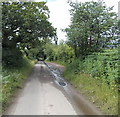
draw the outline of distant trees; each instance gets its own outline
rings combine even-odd
[[[56,29],[54,29],[49,21],[48,22],[49,16],[49,10],[47,6],[46,7],[46,2],[12,2],[14,3],[8,2],[3,2],[2,5],[2,29],[3,37],[2,41],[3,51],[3,65],[16,65],[18,61],[20,62],[22,57],[22,53],[21,50],[25,52],[27,56],[30,55],[29,52],[32,49],[37,47],[42,48],[43,45],[42,44],[47,42],[45,41],[49,40],[56,39]]]
[[[69,63],[73,61],[74,59],[74,52],[73,48],[70,47],[66,44],[62,44],[62,43],[58,45],[47,43],[45,46],[45,51],[44,49],[46,56],[47,54],[47,59],[51,61],[57,61],[68,62]]]
[[[47,6],[46,7],[46,2],[2,2],[2,32],[3,36],[2,40],[3,54],[3,65],[10,66],[16,66],[19,61],[19,65],[22,61],[23,52],[27,57],[31,59],[40,58],[46,58],[46,54],[49,60],[61,60],[65,61],[70,62],[73,60],[74,56],[78,58],[84,59],[85,57],[86,56],[94,52],[98,52],[102,50],[111,46],[111,44],[115,43],[116,44],[119,32],[119,28],[118,27],[120,23],[118,22],[116,13],[112,12],[112,7],[108,8],[105,6],[104,2],[100,1],[96,2],[92,1],[93,2],[77,3],[70,2],[71,10],[70,9],[71,19],[71,23],[69,27],[64,30],[67,34],[68,40],[63,44],[57,45],[57,41],[58,39],[56,34],[56,30],[49,21],[49,10]],[[51,44],[51,40],[55,42],[55,44]]]
[[[118,27],[117,14],[113,12],[112,11],[113,7],[111,7],[107,8],[104,3],[105,2],[100,1],[96,2],[92,1],[91,2],[79,3],[74,3],[70,2],[70,6],[73,8],[70,10],[71,18],[71,24],[68,29],[67,27],[65,30],[66,33],[68,38],[67,43],[69,45],[73,48],[75,52],[75,56],[78,57],[83,58],[87,55],[91,53],[100,51],[104,48],[106,48],[113,40],[114,42],[116,38],[115,38],[118,33]]]

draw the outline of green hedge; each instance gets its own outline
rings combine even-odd
[[[110,50],[105,50],[104,52],[100,53],[95,53],[91,55],[89,55],[83,60],[76,59],[75,61],[70,64],[68,64],[66,69],[69,71],[76,73],[74,74],[83,73],[89,74],[94,78],[102,79],[101,80],[102,82],[106,82],[107,83],[112,87],[116,87],[116,84],[118,84],[118,51],[117,49],[114,49]]]

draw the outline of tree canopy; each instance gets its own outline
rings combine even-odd
[[[3,52],[3,63],[7,65],[13,64],[13,63],[17,58],[18,60],[18,53],[20,58],[21,56],[21,50],[28,52],[25,50],[29,50],[32,49],[36,47],[36,43],[37,43],[41,44],[38,46],[40,46],[48,40],[56,39],[56,30],[49,21],[49,14],[50,12],[47,6],[46,7],[46,2],[3,2],[2,5],[2,30],[3,36],[2,40]]]
[[[109,7],[109,8],[106,7],[104,2],[100,1],[96,2],[92,1],[90,2],[80,3],[76,3],[70,2],[70,6],[72,7],[70,11],[71,17],[71,23],[69,27],[65,29],[66,33],[67,33],[68,41],[67,43],[72,47],[74,48],[76,57],[83,57],[93,52],[101,51],[103,49],[101,48],[106,48],[112,41],[113,43],[116,38],[115,38],[118,33],[118,27],[117,14],[114,12],[112,12],[113,7]]]

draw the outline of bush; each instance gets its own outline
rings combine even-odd
[[[94,77],[101,79],[105,79],[104,81],[108,83],[108,84],[113,87],[115,86],[116,88],[116,81],[118,78],[118,54],[116,50],[107,50],[102,53],[97,53],[97,54],[95,53],[94,55],[90,55],[87,57],[86,58],[82,64],[84,73],[88,73],[92,75]]]
[[[17,49],[14,49],[4,48],[2,54],[2,62],[4,66],[9,67],[21,67],[23,62],[22,52]]]
[[[76,59],[71,63],[66,65],[66,69],[64,73],[64,77],[69,81],[76,87],[79,89],[80,93],[83,93],[89,100],[97,105],[104,114],[110,114],[117,115],[118,113],[118,91],[119,89],[118,84],[119,86],[118,79],[118,53],[116,49],[112,49],[114,50],[105,50],[104,52],[100,53],[95,53],[91,55],[89,55],[83,60]]]
[[[66,71],[71,71],[72,73],[77,74],[83,73],[90,74],[93,78],[97,78],[101,80],[102,82],[106,82],[111,88],[117,88],[118,82],[118,54],[116,49],[112,50],[106,50],[102,53],[95,53],[91,55],[89,55],[83,60],[81,60],[77,59],[72,62],[73,63],[67,64],[66,69],[68,70]]]
[[[74,52],[74,50],[66,44],[54,45],[56,44],[48,44],[50,43],[46,44],[45,49],[45,53],[47,56],[47,60],[54,61],[61,61],[65,62],[70,63],[74,60],[74,55],[75,57]]]

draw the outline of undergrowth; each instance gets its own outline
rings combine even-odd
[[[25,58],[23,60],[23,65],[21,67],[15,68],[4,68],[3,66],[2,73],[2,111],[6,111],[5,110],[9,103],[13,94],[14,94],[17,88],[20,88],[22,83],[30,72],[35,62],[36,61],[27,60],[29,59]]]
[[[72,83],[75,87],[77,87],[81,94],[82,93],[84,95],[101,110],[103,114],[108,114],[117,115],[118,113],[118,101],[119,93],[118,95],[119,86],[119,82],[118,84],[119,79],[118,74],[118,51],[117,49],[114,49],[110,50],[105,50],[104,52],[100,53],[95,53],[86,57],[84,60],[75,59],[72,63],[67,63],[63,64],[63,62],[62,65],[65,65],[66,67],[64,74],[65,79]],[[56,62],[59,63],[61,64],[62,63],[60,62]]]
[[[96,107],[100,109],[101,110],[103,114],[108,114],[117,115],[118,113],[118,94],[117,90],[115,90],[109,87],[109,85],[105,83],[100,83],[102,82],[98,79],[94,78],[88,74],[76,74],[66,70],[64,73],[64,76],[66,80],[67,80],[75,86],[73,87],[77,87],[77,88],[81,94],[85,95],[88,99],[89,100],[96,105]]]

